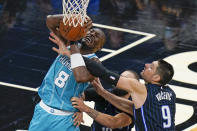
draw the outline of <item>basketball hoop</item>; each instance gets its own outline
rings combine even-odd
[[[73,26],[76,27],[80,24],[82,27],[84,24],[85,21],[86,23],[87,9],[89,1],[90,0],[62,0],[63,12],[64,18],[63,16],[63,21],[64,25],[70,24],[69,25],[69,26]]]

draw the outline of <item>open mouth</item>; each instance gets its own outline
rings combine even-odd
[[[93,43],[93,38],[90,36],[86,36],[85,39],[86,44],[89,45],[92,43]]]
[[[85,39],[88,44],[91,43],[91,38],[90,37],[86,37]]]

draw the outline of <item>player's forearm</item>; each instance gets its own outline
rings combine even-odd
[[[60,22],[62,19],[63,21],[63,15],[48,15],[46,21],[47,26],[49,30],[55,33],[56,32],[58,31],[55,29],[59,28]]]
[[[115,123],[116,119],[115,121],[114,116],[111,116],[97,111],[89,107],[87,108],[89,108],[87,112],[86,113],[93,119],[100,124],[105,126],[106,127],[114,129],[115,127],[118,128],[116,124],[115,126],[116,121]]]
[[[99,112],[87,106],[87,110],[85,111],[91,118],[95,120],[98,116],[99,114]]]
[[[46,24],[49,30],[55,34],[56,35],[62,40],[66,43],[67,43],[67,40],[62,37],[62,35],[61,35],[59,30],[60,22],[61,21],[63,20],[63,15],[59,14],[60,15],[48,15],[46,20]]]
[[[124,98],[122,98],[111,93],[106,90],[100,90],[98,93],[105,99],[113,105],[119,109],[132,115],[133,115],[133,102]]]
[[[78,45],[73,44],[70,46],[71,52],[71,64],[72,70],[74,74],[75,78],[77,82],[85,82],[93,80],[93,78],[89,72],[88,71],[85,65],[85,62],[83,65],[83,63],[77,66],[78,63],[76,62],[80,62],[80,60],[76,60],[79,58],[73,57],[73,55],[81,53],[80,52],[80,51],[77,46]],[[74,65],[73,67],[73,62],[74,63],[77,63],[75,64]]]
[[[114,85],[117,85],[117,83],[119,79],[120,75],[116,73],[112,72],[104,67],[102,64],[99,64],[96,62],[87,58],[83,57],[84,61],[89,72],[93,75],[97,77],[99,77],[103,79],[104,80],[105,80]]]

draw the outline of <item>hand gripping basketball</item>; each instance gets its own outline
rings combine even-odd
[[[72,41],[76,41],[81,39],[82,38],[86,36],[86,34],[88,31],[92,26],[92,22],[91,18],[87,16],[83,26],[82,26],[79,24],[75,27],[71,25],[72,26],[69,26],[69,22],[66,22],[66,25],[64,25],[63,21],[60,21],[60,33],[64,39],[65,38],[67,40]]]

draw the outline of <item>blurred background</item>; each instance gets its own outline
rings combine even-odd
[[[177,95],[177,103],[176,130],[189,130],[197,127],[197,50],[197,0],[90,0],[88,8],[88,14],[91,18],[97,27],[101,28],[105,32],[107,39],[104,49],[96,54],[103,60],[103,64],[108,68],[115,71],[121,72],[127,69],[131,69],[140,73],[143,68],[145,63],[151,62],[158,59],[167,59],[172,63],[178,73],[170,84],[171,84]],[[39,101],[39,97],[34,89],[39,87],[45,75],[57,54],[50,49],[55,45],[48,40],[49,32],[46,26],[46,16],[52,14],[62,14],[62,0],[0,0],[0,90],[0,130],[5,131],[11,131],[19,129],[28,129],[29,123],[32,117],[35,104]],[[33,89],[32,91],[15,88],[18,85],[25,88],[28,87]],[[126,47],[124,51],[118,53],[114,53],[111,57],[105,57],[113,52],[117,52]],[[86,131],[90,128],[85,124],[82,130]],[[133,47],[136,41],[138,44]],[[150,38],[146,39],[149,35]],[[173,60],[169,59],[173,57]]]

